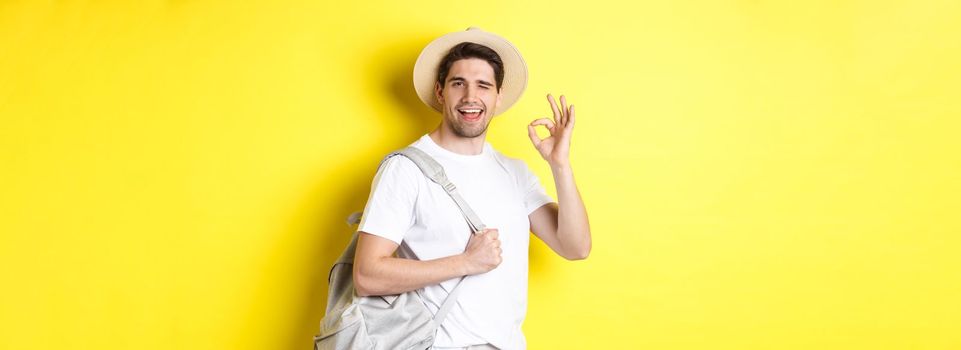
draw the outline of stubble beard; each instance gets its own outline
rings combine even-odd
[[[451,128],[455,135],[464,138],[475,138],[483,135],[486,131],[490,123],[490,119],[483,123],[478,123],[475,125],[468,124],[462,121],[459,117],[456,116],[448,119],[451,121]]]

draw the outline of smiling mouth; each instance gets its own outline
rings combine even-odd
[[[472,108],[460,108],[456,110],[460,113],[463,118],[468,121],[475,121],[480,120],[482,114],[484,110],[481,108],[470,107]]]

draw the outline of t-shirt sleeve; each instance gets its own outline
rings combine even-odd
[[[521,171],[519,172],[520,182],[520,187],[523,193],[524,203],[525,209],[528,215],[547,203],[556,202],[551,196],[547,194],[536,175],[530,171],[526,164],[521,161],[517,161],[520,165]]]
[[[400,245],[406,233],[414,225],[414,208],[420,184],[416,176],[421,175],[415,164],[404,156],[394,156],[385,161],[378,171],[373,180],[369,197],[358,230],[388,239]]]

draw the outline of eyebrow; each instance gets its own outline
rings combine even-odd
[[[464,78],[459,76],[455,76],[448,79],[448,82],[459,81],[464,82],[468,81]],[[482,85],[493,86],[494,86],[494,84],[485,80],[478,80],[478,84]]]

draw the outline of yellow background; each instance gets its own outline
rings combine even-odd
[[[308,349],[324,309],[327,270],[349,237],[344,217],[363,206],[379,157],[432,129],[440,119],[417,100],[410,84],[412,64],[423,45],[445,33],[476,26],[504,35],[519,47],[531,68],[527,93],[515,107],[493,122],[488,140],[505,154],[525,159],[553,195],[552,175],[527,140],[525,124],[549,113],[545,93],[566,94],[578,109],[572,156],[578,183],[589,210],[594,237],[593,253],[587,261],[565,262],[539,242],[533,244],[528,317],[524,326],[530,349],[960,349],[961,341],[961,1],[771,1],[608,3],[599,1],[365,2],[224,1],[0,1],[0,349]]]

